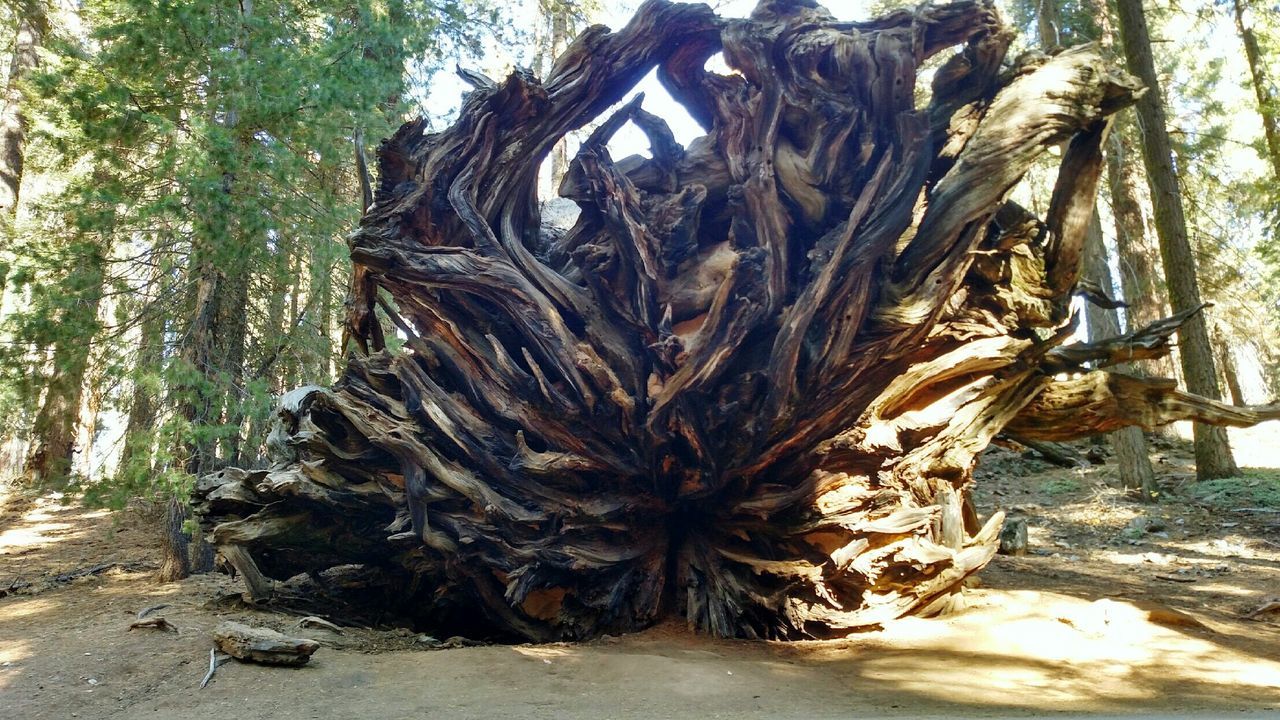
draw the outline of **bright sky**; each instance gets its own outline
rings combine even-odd
[[[645,94],[644,109],[666,119],[679,143],[685,144],[704,133],[702,129],[666,92],[657,80],[656,71],[649,73],[623,101],[629,101],[638,91]],[[453,119],[462,95],[470,88],[452,73],[444,73],[434,79],[429,88],[430,99],[419,104],[441,121],[436,126],[441,128],[443,121]],[[494,78],[504,76],[518,59],[512,47],[493,44],[484,60],[470,65]],[[614,137],[610,145],[618,160],[627,155],[647,152],[647,140],[637,128],[629,124]],[[620,29],[629,21],[641,0],[622,0],[601,12],[594,20],[615,30]],[[835,0],[825,5],[839,19],[864,19],[868,14],[861,10],[867,6],[867,0]],[[756,0],[713,0],[711,4],[722,17],[746,17],[756,5]],[[534,24],[536,4],[526,1],[517,12],[517,23]],[[572,137],[570,153],[574,150]],[[437,108],[448,108],[444,113]]]

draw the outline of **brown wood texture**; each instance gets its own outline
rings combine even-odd
[[[1167,351],[1167,338],[1186,317],[1114,341],[1064,348],[1109,115],[1133,101],[1139,86],[1086,46],[1003,65],[1011,35],[988,2],[963,0],[859,23],[838,22],[810,1],[765,0],[749,19],[721,19],[705,6],[649,0],[624,29],[589,28],[540,80],[522,71],[496,82],[468,72],[473,87],[454,126],[428,135],[424,121],[407,124],[380,148],[376,199],[350,243],[355,270],[346,331],[356,351],[337,386],[301,388],[283,396],[267,471],[225,470],[200,480],[197,507],[217,546],[241,548],[267,579],[355,564],[383,573],[401,611],[437,623],[535,641],[637,630],[671,613],[716,636],[794,638],[837,636],[901,616],[940,612],[997,550],[1002,516],[979,520],[968,498],[977,455],[1040,394],[1059,394],[1053,376]],[[538,167],[563,135],[604,116],[569,165],[559,192],[581,208],[572,230],[543,227],[537,190]],[[638,99],[610,111],[655,66],[662,82],[707,131],[686,147]],[[1031,163],[1063,142],[1062,172],[1043,222],[1006,199]],[[607,142],[627,122],[651,140],[650,156],[613,159]],[[929,106],[916,108],[916,83],[922,62],[952,52],[935,76]],[[1075,435],[1109,430],[1115,419],[1165,419],[1089,409]],[[733,74],[708,73],[703,64],[721,51]],[[384,324],[403,337],[403,349],[389,350]]]
[[[1141,0],[1116,0],[1117,19],[1128,67],[1150,90],[1135,105],[1135,113],[1142,131],[1141,149],[1151,194],[1154,223],[1158,238],[1172,311],[1179,313],[1201,304],[1196,263],[1188,235],[1182,199],[1159,81],[1155,68],[1148,24]],[[1186,386],[1191,392],[1216,400],[1220,397],[1214,359],[1205,321],[1202,317],[1192,316],[1179,331],[1179,357]],[[1232,476],[1239,473],[1225,431],[1217,426],[1197,422],[1194,427],[1194,438],[1197,478],[1203,480]]]
[[[272,665],[298,666],[306,664],[320,646],[318,642],[308,639],[290,637],[268,628],[255,628],[236,622],[224,621],[215,628],[212,635],[218,649],[238,659]]]

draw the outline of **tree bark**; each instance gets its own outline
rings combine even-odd
[[[576,17],[583,12],[581,4],[573,0],[539,0],[539,8],[541,24],[534,68],[539,78],[546,77],[543,73],[551,70],[556,59],[560,57],[571,40]],[[570,166],[567,143],[563,138],[551,149],[550,187],[558,188]]]
[[[1116,117],[1107,152],[1107,181],[1115,232],[1121,293],[1125,303],[1125,330],[1131,332],[1150,325],[1169,315],[1166,286],[1161,268],[1158,242],[1150,236],[1143,200],[1143,179],[1135,161],[1138,156],[1132,140],[1134,126],[1126,113],[1121,113]],[[1098,40],[1106,54],[1113,52],[1116,40],[1111,8],[1105,0],[1093,0],[1091,5],[1098,28]],[[1132,371],[1158,377],[1177,377],[1177,368],[1171,357],[1166,356],[1136,363],[1130,366]]]
[[[1215,327],[1214,343],[1218,366],[1221,367],[1223,383],[1227,389],[1232,404],[1239,406],[1245,405],[1244,393],[1239,379],[1234,358],[1229,344],[1224,338],[1221,327]]]
[[[142,316],[137,354],[134,360],[132,374],[132,387],[122,449],[117,472],[128,477],[150,477],[155,444],[154,427],[159,405],[151,375],[160,372],[164,358],[164,337],[165,315],[161,309],[159,297],[151,296],[139,311]],[[152,279],[152,288],[156,288],[161,279],[158,272]]]
[[[0,112],[0,307],[3,307],[9,284],[11,240],[16,217],[25,165],[27,137],[29,122],[24,87],[29,75],[39,67],[39,50],[43,46],[48,29],[47,10],[40,0],[27,0],[14,9],[17,20],[3,108]]]
[[[1136,491],[1142,500],[1149,501],[1154,498],[1155,478],[1148,453],[1146,440],[1140,428],[1126,427],[1109,434],[1107,438],[1115,453],[1121,486]],[[1116,297],[1115,289],[1103,235],[1101,220],[1095,202],[1085,241],[1082,269],[1082,277],[1089,285],[1100,290],[1104,300]],[[1121,335],[1121,329],[1115,307],[1103,307],[1112,303],[1090,302],[1085,305],[1087,332],[1090,342],[1098,342]],[[1060,7],[1057,0],[1041,0],[1038,15],[1041,43],[1045,52],[1052,52],[1058,44],[1058,36],[1062,27]],[[1105,2],[1095,2],[1094,9],[1098,15],[1099,43],[1106,50],[1110,50],[1113,43],[1107,8]]]
[[[158,576],[159,582],[171,582],[183,579],[189,576],[191,571],[191,564],[188,546],[189,540],[183,528],[189,514],[184,503],[176,497],[171,497],[165,502],[161,537],[162,561]]]
[[[1273,85],[1267,75],[1258,41],[1251,24],[1246,21],[1246,0],[1232,0],[1232,7],[1236,27],[1244,48],[1260,116],[1262,120],[1268,155],[1276,180],[1280,182],[1280,122],[1276,114],[1276,103],[1273,94]]]
[[[51,483],[66,483],[71,471],[85,382],[93,339],[98,325],[98,313],[103,294],[106,261],[104,248],[95,245],[82,260],[83,264],[70,270],[64,286],[69,295],[76,296],[76,305],[61,316],[63,336],[54,343],[51,374],[46,384],[45,396],[32,427],[29,453],[23,471],[27,485],[38,487]]]
[[[1129,70],[1149,89],[1137,102],[1136,111],[1143,134],[1142,151],[1151,190],[1155,221],[1173,312],[1181,312],[1201,305],[1196,266],[1187,235],[1186,224],[1163,105],[1163,97],[1154,66],[1148,29],[1141,0],[1117,0],[1117,15]],[[1203,317],[1191,317],[1180,331],[1179,355],[1187,388],[1191,393],[1212,399],[1220,398],[1212,351]],[[1233,476],[1239,473],[1223,428],[1199,424],[1193,428],[1198,480]]]
[[[350,241],[355,272],[346,333],[359,349],[334,388],[303,387],[282,397],[267,471],[226,470],[201,478],[197,509],[216,543],[272,579],[357,563],[382,578],[386,592],[362,600],[426,623],[536,641],[639,629],[670,613],[720,636],[796,638],[837,636],[908,614],[933,614],[953,607],[965,577],[984,567],[998,548],[1002,513],[981,521],[969,499],[974,465],[988,442],[1043,396],[1081,406],[1069,429],[1048,401],[1023,428],[1047,416],[1056,435],[1075,437],[1188,416],[1238,422],[1272,417],[1271,408],[1222,409],[1155,381],[1121,407],[1102,391],[1136,379],[1087,367],[1167,353],[1169,337],[1191,314],[1100,343],[1065,345],[1110,114],[1132,102],[1139,85],[1108,67],[1089,46],[1001,71],[1011,36],[989,3],[963,0],[861,23],[840,23],[810,3],[765,0],[749,19],[722,20],[706,7],[648,0],[618,33],[591,27],[566,50],[544,81],[519,71],[499,82],[475,75],[456,124],[434,135],[414,120],[381,145],[376,200]],[[537,171],[559,139],[614,107],[655,66],[663,83],[708,132],[685,148],[636,98],[604,117],[572,161],[559,192],[579,204],[581,217],[569,233],[541,228]],[[1039,220],[1006,198],[1037,159],[1068,140],[1047,218]],[[607,141],[627,121],[649,135],[652,157],[611,158]],[[922,62],[959,44],[964,47],[938,69],[930,107],[915,109],[914,84]],[[384,317],[406,337],[404,350],[389,352],[378,333]],[[1102,378],[1101,390],[1085,397],[1054,377]],[[704,62],[720,49],[736,74],[708,73]]]
[[[1143,501],[1149,502],[1154,499],[1156,490],[1154,469],[1151,464],[1146,439],[1141,427],[1127,426],[1107,435],[1115,454],[1119,478],[1122,487],[1135,491]],[[1101,220],[1095,208],[1086,243],[1083,264],[1083,277],[1110,294],[1115,293],[1101,226]],[[1086,320],[1090,342],[1100,342],[1122,335],[1116,310],[1091,303],[1086,305]],[[1121,369],[1132,370],[1122,364]]]
[[[21,4],[16,14],[17,24],[5,96],[5,105],[0,117],[0,212],[11,220],[16,213],[24,167],[26,141],[29,124],[23,87],[29,76],[39,65],[39,52],[49,27],[45,8],[41,2],[30,0]]]

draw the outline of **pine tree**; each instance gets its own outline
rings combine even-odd
[[[1272,166],[1276,181],[1280,183],[1280,121],[1277,117],[1276,99],[1274,95],[1274,87],[1268,75],[1259,41],[1252,24],[1247,16],[1252,10],[1247,5],[1246,0],[1231,0],[1234,19],[1237,30],[1243,44],[1250,73],[1250,77],[1263,126],[1268,158]]]
[[[41,0],[23,0],[16,9],[15,18],[16,30],[12,55],[10,63],[3,111],[0,115],[0,214],[11,220],[16,212],[24,170],[25,151],[29,126],[29,112],[24,86],[30,75],[39,65],[39,54],[49,28],[47,9]]]
[[[1127,427],[1108,434],[1107,440],[1114,450],[1118,463],[1119,476],[1122,486],[1136,490],[1144,500],[1152,500],[1155,482],[1145,437],[1141,429],[1134,427]],[[1088,229],[1083,257],[1082,277],[1109,297],[1116,296],[1112,279],[1096,201]],[[1037,19],[1039,38],[1045,52],[1052,52],[1058,45],[1064,26],[1063,14],[1058,0],[1039,0]],[[1094,341],[1117,337],[1122,333],[1115,309],[1104,308],[1093,302],[1087,302],[1085,311],[1089,340]],[[1092,34],[1100,38],[1103,46],[1109,49],[1111,45],[1106,3],[1095,3],[1094,28],[1078,29],[1071,33],[1073,37],[1086,37]],[[1078,16],[1074,18],[1078,24],[1085,25],[1085,19]]]
[[[498,15],[478,1],[421,7],[398,0],[273,1],[230,5],[214,1],[90,0],[77,7],[86,36],[46,38],[52,63],[29,73],[21,86],[32,88],[52,158],[46,171],[70,183],[56,199],[37,209],[37,223],[74,232],[34,232],[15,250],[20,280],[35,299],[3,320],[15,346],[35,348],[36,373],[22,353],[5,346],[0,371],[13,380],[5,404],[41,408],[28,426],[14,426],[34,439],[27,465],[42,478],[69,466],[90,349],[110,345],[106,376],[90,394],[129,413],[129,430],[115,491],[94,488],[95,496],[114,503],[147,491],[184,496],[191,477],[225,463],[258,456],[242,439],[271,414],[270,394],[289,382],[328,382],[336,363],[333,335],[347,264],[342,240],[361,213],[352,136],[384,137],[402,118],[407,62],[438,66],[443,47],[475,48],[477,35],[496,24]],[[289,318],[268,317],[281,287],[289,297]],[[102,308],[119,316],[104,325],[91,310],[105,293],[116,299]]]
[[[1117,17],[1129,70],[1147,86],[1148,91],[1136,104],[1136,113],[1143,133],[1142,152],[1151,191],[1155,221],[1172,308],[1177,313],[1201,306],[1196,264],[1187,235],[1187,227],[1163,105],[1163,96],[1154,65],[1148,28],[1141,0],[1117,0]],[[1190,392],[1216,399],[1220,397],[1212,351],[1203,317],[1195,316],[1179,329],[1180,359],[1186,384]],[[1224,429],[1197,424],[1194,428],[1197,477],[1202,480],[1232,476],[1238,472]]]

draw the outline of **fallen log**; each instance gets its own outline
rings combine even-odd
[[[621,31],[589,27],[541,79],[520,70],[499,81],[474,73],[457,122],[440,133],[415,120],[381,144],[375,200],[350,240],[353,271],[345,333],[351,357],[338,385],[296,390],[282,397],[267,470],[228,469],[199,480],[196,508],[213,541],[249,581],[252,598],[270,599],[275,581],[352,564],[379,575],[390,592],[364,595],[364,602],[469,636],[556,640],[629,632],[676,613],[697,629],[726,637],[823,638],[953,606],[965,579],[987,564],[999,547],[1002,513],[982,521],[969,499],[976,458],[1000,431],[1051,442],[1178,419],[1256,423],[1271,411],[1221,407],[1153,382],[1089,368],[1164,353],[1183,316],[1102,344],[1064,347],[1110,117],[1143,91],[1090,46],[1007,59],[1012,34],[987,0],[957,0],[858,23],[837,21],[811,0],[763,0],[748,19],[723,19],[704,6],[648,0]],[[541,163],[565,134],[598,119],[558,189],[580,209],[572,228],[543,227],[537,181]],[[621,101],[653,69],[707,133],[684,147],[638,97]],[[1029,167],[1065,142],[1052,199],[1043,220],[1007,199]],[[629,123],[649,137],[650,155],[614,159],[611,139]],[[917,79],[926,60],[949,53],[934,76],[927,106],[917,108]],[[705,70],[721,52],[730,74]]]
[[[237,659],[271,665],[299,666],[307,663],[314,652],[319,649],[320,644],[314,640],[290,637],[268,628],[257,628],[230,621],[224,621],[213,630],[213,639],[218,649]]]
[[[126,572],[135,572],[146,569],[154,569],[154,565],[144,562],[105,562],[32,581],[25,581],[16,576],[7,586],[0,588],[0,598],[21,593],[28,593],[32,594],[59,585],[65,584],[81,578],[95,576],[116,569]]]

